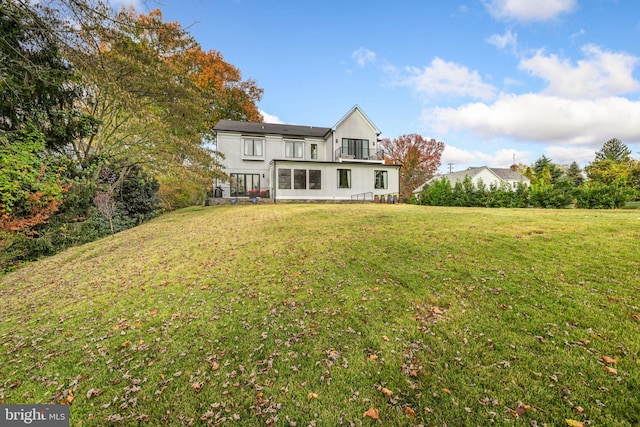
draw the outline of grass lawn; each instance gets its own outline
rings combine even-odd
[[[640,213],[636,210],[609,211],[472,209],[366,204],[362,205],[259,205],[192,208],[168,214],[140,227],[48,258],[0,278],[0,403],[70,403],[71,425],[205,425],[209,424],[303,426],[367,425],[484,426],[490,425],[551,426],[640,426]]]

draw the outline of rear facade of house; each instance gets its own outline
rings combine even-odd
[[[216,182],[216,196],[224,199],[255,198],[273,201],[336,201],[373,200],[382,196],[399,195],[399,165],[385,164],[383,154],[378,148],[378,138],[381,133],[356,105],[334,127],[321,127],[222,120],[213,128],[216,132],[217,149],[225,155],[224,164],[229,180]]]

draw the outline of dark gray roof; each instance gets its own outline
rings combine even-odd
[[[509,168],[491,168],[492,171],[501,178],[506,181],[519,181],[528,179],[516,171]]]
[[[283,124],[265,123],[249,122],[226,120],[221,120],[214,128],[215,131],[226,131],[243,133],[248,134],[255,134],[266,135],[266,134],[277,135],[307,137],[316,137],[323,138],[333,129],[325,127],[304,126]]]

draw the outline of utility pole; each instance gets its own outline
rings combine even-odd
[[[452,169],[453,163],[448,163],[449,169],[449,174],[453,173],[452,172]]]

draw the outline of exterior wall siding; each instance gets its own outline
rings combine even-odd
[[[279,200],[303,200],[307,199],[326,200],[350,200],[355,195],[371,192],[373,196],[378,195],[399,194],[399,179],[398,166],[381,164],[373,166],[368,164],[356,163],[289,162],[276,159],[273,163],[271,170],[271,182],[275,185],[271,189],[271,196]],[[288,169],[292,171],[296,169],[302,169],[307,170],[307,189],[301,190],[294,189],[292,184],[290,189],[284,189],[278,188],[278,175],[280,169]],[[344,169],[351,170],[351,188],[338,188],[338,169]],[[309,170],[320,170],[322,179],[320,190],[314,189],[309,189]],[[387,171],[387,188],[375,189],[375,170]]]

